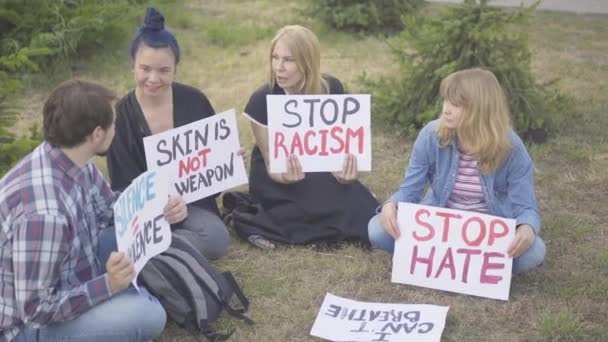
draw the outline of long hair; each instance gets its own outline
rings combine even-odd
[[[298,86],[298,94],[325,94],[329,92],[329,88],[327,83],[323,78],[320,71],[320,45],[318,39],[314,33],[305,27],[298,25],[289,25],[280,29],[272,40],[269,53],[270,71],[270,83],[272,87],[276,82],[275,74],[272,65],[272,56],[275,46],[279,40],[286,45],[290,52],[293,56],[296,64],[303,77],[302,81]]]
[[[488,70],[477,68],[458,71],[443,79],[440,86],[440,93],[443,99],[458,107],[462,107],[462,113],[456,129],[449,129],[441,119],[437,130],[440,138],[440,146],[446,147],[454,137],[458,144],[467,148],[467,152],[473,155],[479,160],[481,172],[486,174],[494,172],[508,156],[511,148],[511,144],[509,135],[511,127],[510,112],[505,94],[494,74]]]

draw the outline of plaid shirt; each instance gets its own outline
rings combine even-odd
[[[60,150],[44,142],[5,175],[0,182],[0,342],[9,341],[26,325],[33,328],[73,319],[111,296],[107,274],[100,274],[100,264],[96,256],[99,231],[113,222],[112,207],[116,196],[92,162],[81,168],[76,165]]]

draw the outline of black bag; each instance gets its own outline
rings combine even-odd
[[[223,193],[222,203],[223,203],[222,215],[224,222],[227,226],[233,227],[238,236],[245,240],[252,235],[259,235],[271,240],[284,243],[295,243],[284,236],[282,229],[276,225],[263,209],[260,203],[255,200],[249,193],[234,191]]]
[[[151,259],[142,270],[140,274],[144,285],[160,302],[167,312],[168,316],[185,329],[197,340],[199,340],[197,333],[202,333],[209,341],[226,341],[232,333],[224,334],[215,333],[210,324],[218,318],[223,309],[234,317],[244,321],[250,325],[254,322],[243,314],[248,310],[249,302],[230,272],[219,273],[198,250],[196,246],[195,235],[186,230],[179,229],[172,232],[172,243],[167,250]],[[229,303],[234,294],[239,301],[241,308],[235,308]]]

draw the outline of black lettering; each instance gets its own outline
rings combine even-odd
[[[192,151],[190,145],[190,140],[189,136],[192,134],[193,130],[189,129],[191,130],[188,130],[183,133],[185,137],[186,143],[186,155],[190,154]]]
[[[162,234],[160,234],[161,228],[158,223],[163,217],[162,213],[161,215],[157,215],[154,219],[153,241],[154,244],[158,244],[158,243],[162,242],[163,238]]]
[[[303,100],[304,103],[308,103],[310,106],[309,119],[309,123],[310,127],[314,127],[314,104],[319,102],[322,100],[318,99],[307,99]]]
[[[295,100],[290,100],[285,103],[284,108],[285,112],[288,114],[295,116],[297,119],[297,123],[291,124],[283,123],[283,126],[286,127],[291,128],[299,126],[302,122],[302,119],[298,112],[293,111],[293,112],[288,109],[289,104],[290,105],[295,105],[295,108],[297,108],[297,101]]]
[[[341,309],[341,307],[336,305],[332,305],[334,304],[330,305],[327,312],[326,311],[326,315],[336,318],[338,315]]]
[[[331,125],[337,121],[338,117],[338,105],[336,101],[332,99],[327,99],[321,104],[320,113],[321,118],[325,124],[330,125]],[[332,104],[334,109],[333,110],[333,118],[329,120],[326,118],[325,111],[326,106],[328,103]]]
[[[180,144],[179,139],[181,136],[182,135],[177,135],[173,137],[172,136],[173,149],[173,153],[174,157],[173,158],[175,159],[177,155],[177,151],[179,148],[180,156],[181,156],[185,155],[183,150]]]
[[[358,112],[360,108],[360,103],[355,98],[351,97],[346,97],[344,100],[343,109],[342,124],[346,124],[347,116],[350,115],[354,114]],[[355,104],[353,105],[355,106],[351,109],[347,108],[349,103]]]
[[[204,131],[202,134],[200,130],[195,130],[194,138],[195,140],[195,150],[199,151],[203,149],[201,148],[207,146],[208,138],[208,131],[209,129],[208,124],[205,124]]]
[[[429,322],[427,323],[422,323],[418,325],[419,329],[418,328],[418,333],[425,334],[429,332],[434,328],[434,324]],[[423,331],[421,327],[424,325],[427,329]]]
[[[224,140],[229,136],[231,132],[229,126],[228,128],[227,122],[225,119],[221,119],[219,123],[220,128],[222,132],[219,138],[221,139],[219,140]]]
[[[157,144],[157,152],[164,154],[166,154],[168,159],[164,161],[160,160],[157,160],[157,166],[161,166],[165,165],[169,163],[174,159],[173,156],[169,150],[165,150],[164,147],[168,144],[166,143],[168,142],[163,139],[161,139]]]

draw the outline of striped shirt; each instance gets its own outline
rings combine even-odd
[[[480,180],[480,172],[478,162],[474,156],[459,153],[458,169],[453,189],[447,202],[448,208],[486,213],[489,213],[489,209],[486,203]]]
[[[116,197],[94,164],[90,162],[84,167],[79,167],[60,150],[44,142],[5,175],[0,182],[0,342],[9,341],[26,325],[35,328],[73,319],[111,296],[107,274],[100,274],[100,265],[96,256],[99,231],[113,222],[112,205]]]

